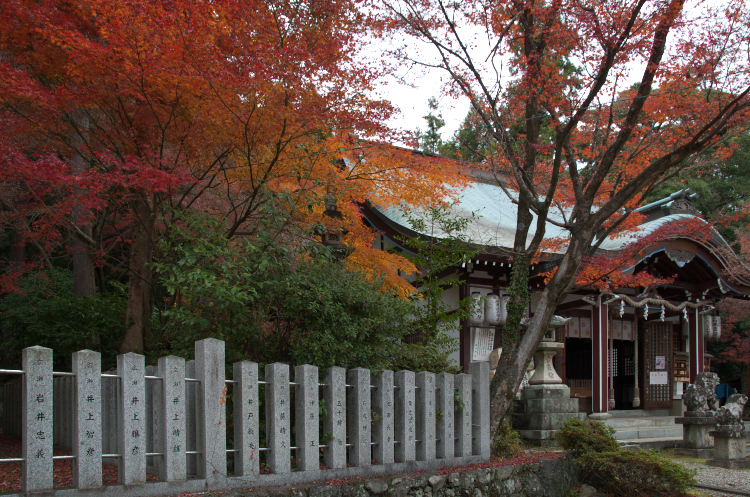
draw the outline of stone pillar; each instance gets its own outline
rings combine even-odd
[[[258,374],[259,370],[257,363],[246,361],[234,363],[233,368],[234,390],[234,461],[235,475],[246,477],[250,476],[257,477],[259,473],[259,410]]]
[[[416,460],[426,461],[435,459],[436,418],[435,405],[435,377],[434,373],[426,372],[421,372],[416,375],[416,385],[417,389],[416,396],[416,436],[418,440],[416,444]]]
[[[394,375],[393,371],[387,370],[383,370],[380,375],[376,376],[373,380],[375,388],[372,395],[372,408],[378,418],[374,421],[373,432],[373,439],[375,443],[373,447],[373,458],[377,464],[389,464],[394,462]]]
[[[472,377],[468,374],[462,373],[455,376],[456,389],[458,393],[458,401],[455,410],[455,424],[456,430],[455,451],[455,456],[461,457],[472,455]]]
[[[146,393],[147,405],[152,407],[146,410],[147,444],[147,452],[163,454],[161,433],[163,426],[157,421],[164,418],[162,411],[163,406],[159,399],[162,399],[162,381],[149,379],[146,383]],[[147,473],[157,474],[161,474],[162,457],[149,457],[147,460]],[[154,377],[158,376],[158,370],[157,366],[150,365],[145,367],[145,375]]]
[[[320,471],[319,452],[319,376],[317,367],[310,365],[295,366],[295,438],[297,467],[303,471]]]
[[[290,447],[290,399],[289,366],[285,364],[275,363],[266,365],[265,374],[266,386],[265,390],[266,400],[266,431],[269,451],[267,461],[269,467],[272,473],[287,473],[291,472]]]
[[[436,383],[436,407],[437,411],[436,444],[436,457],[441,459],[454,457],[454,380],[453,375],[446,373],[437,374]]]
[[[348,371],[348,381],[350,388],[347,400],[347,422],[350,445],[349,461],[352,465],[358,467],[371,465],[371,411],[370,370],[361,368],[356,368]]]
[[[198,476],[205,479],[209,487],[215,486],[227,476],[225,393],[226,395],[224,342],[213,338],[208,338],[195,342],[196,377],[200,382],[197,392],[197,449],[200,453],[197,466]]]
[[[162,463],[159,468],[161,481],[176,481],[185,480],[187,476],[187,458],[185,453],[187,449],[186,438],[187,425],[185,377],[185,359],[174,356],[158,358],[158,376],[162,378],[162,394],[158,400],[161,404],[160,410],[163,414],[157,422],[160,424],[161,447],[163,452]]]
[[[325,441],[324,456],[325,464],[333,469],[346,468],[346,423],[347,413],[346,404],[345,369],[336,366],[329,368],[325,380],[324,401],[326,408],[326,414],[323,425],[323,431],[332,438]]]
[[[196,415],[197,405],[197,394],[199,383],[192,381],[186,382],[185,388],[186,400],[186,447],[188,451],[198,451],[197,436],[198,431]],[[198,459],[202,456],[198,455],[187,455],[186,472],[188,476],[193,476],[197,475]],[[196,376],[195,360],[190,360],[185,363],[186,378],[197,379]]]
[[[413,372],[404,370],[396,372],[394,376],[396,392],[395,393],[395,435],[396,439],[395,456],[396,461],[403,462],[415,460],[415,376]]]
[[[21,433],[22,443],[22,456],[25,460],[22,475],[22,492],[31,492],[53,490],[53,369],[52,364],[53,354],[52,349],[36,346],[22,349],[23,384],[21,397],[22,419]],[[10,403],[5,403],[6,417],[10,409]]]
[[[144,356],[132,353],[117,356],[117,374],[120,378],[119,399],[120,409],[118,415],[118,445],[121,455],[119,463],[119,482],[125,485],[137,484],[146,482],[146,429],[145,361]]]
[[[78,489],[98,488],[102,486],[102,469],[101,394],[101,358],[100,353],[88,350],[84,350],[73,353],[72,358],[72,370],[76,380],[75,384],[74,435],[73,453],[75,457],[73,465],[73,486]]]
[[[475,362],[470,365],[470,373],[472,377],[472,397],[473,442],[472,446],[475,454],[480,455],[488,460],[490,456],[490,410],[489,387],[489,362]]]

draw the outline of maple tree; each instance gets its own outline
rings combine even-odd
[[[732,0],[721,6],[692,5],[688,10],[682,0],[590,1],[581,2],[526,0],[503,2],[445,2],[441,0],[384,0],[383,13],[394,30],[426,43],[433,52],[399,51],[402,60],[445,71],[450,77],[446,93],[467,96],[493,142],[485,165],[502,171],[510,178],[508,193],[518,205],[517,231],[510,255],[514,258],[506,333],[517,338],[505,342],[505,350],[492,384],[491,433],[492,437],[512,402],[527,365],[542,338],[556,307],[573,286],[582,260],[593,255],[605,236],[633,227],[631,213],[653,189],[726,134],[744,125],[748,117],[750,70],[746,54],[749,41],[746,2]],[[520,333],[520,321],[528,305],[528,265],[542,248],[548,223],[562,226],[569,234],[555,270],[541,293],[526,332]]]
[[[366,199],[388,206],[404,200],[416,206],[447,195],[458,174],[450,163],[436,167],[406,150],[381,145],[393,137],[383,124],[394,109],[386,102],[367,97],[367,91],[385,69],[357,58],[361,37],[381,26],[357,1],[328,2],[278,0],[271,2],[112,1],[20,0],[8,3],[0,14],[0,119],[6,132],[0,138],[3,193],[2,223],[17,235],[14,248],[34,247],[34,254],[14,254],[21,264],[8,264],[3,290],[12,290],[19,274],[37,264],[51,265],[54,256],[84,253],[84,280],[93,268],[100,279],[126,279],[129,283],[125,338],[120,351],[143,351],[154,302],[155,276],[151,267],[158,241],[173,222],[173,213],[182,209],[203,209],[224,220],[225,237],[253,237],[260,219],[273,216],[278,234],[290,227],[324,224],[329,229],[346,231],[345,244],[357,248],[345,263],[368,273],[414,271],[410,263],[397,255],[371,249],[373,234],[361,224],[358,203]],[[393,274],[389,283],[403,294],[412,290]],[[324,216],[324,200],[334,200],[337,217]]]

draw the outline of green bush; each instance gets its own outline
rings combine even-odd
[[[523,453],[523,444],[520,436],[518,432],[512,429],[506,418],[504,418],[501,423],[492,445],[492,450],[494,455],[501,458],[510,458],[515,457]]]
[[[557,440],[563,448],[570,451],[577,457],[591,451],[598,452],[602,452],[615,451],[619,449],[619,445],[614,437],[615,429],[600,422],[591,420],[585,421],[578,419],[570,419],[556,435]]]
[[[188,357],[192,354],[194,340],[213,336],[226,341],[227,362],[245,359],[260,363],[280,362],[315,365],[323,369],[333,365],[349,368],[427,370],[437,372],[446,371],[450,366],[448,358],[457,341],[441,333],[428,343],[402,345],[402,337],[411,330],[411,318],[418,303],[400,298],[392,292],[385,291],[383,281],[347,268],[345,262],[337,260],[307,233],[296,233],[297,245],[282,246],[273,232],[261,228],[253,238],[227,241],[219,221],[195,215],[183,215],[169,238],[161,241],[162,258],[154,263],[164,287],[175,303],[162,314],[166,319],[158,349],[160,354],[168,353]]]
[[[115,359],[125,332],[125,315],[126,301],[125,288],[114,283],[107,294],[98,294],[94,297],[76,297],[73,292],[73,278],[71,270],[54,269],[43,273],[32,273],[23,278],[20,285],[24,293],[10,293],[0,297],[0,327],[3,332],[3,351],[11,363],[19,365],[22,348],[37,345],[53,349],[55,370],[69,371],[71,367],[71,353],[83,349],[89,349],[101,352],[103,370],[115,367]]]
[[[614,437],[614,429],[599,422],[570,419],[556,436],[562,447],[572,452],[579,462],[584,482],[595,487],[600,491],[613,496],[626,496],[675,497],[686,495],[686,490],[694,485],[694,473],[652,451],[630,451],[622,450]]]
[[[652,451],[628,451],[619,449],[600,453],[592,451],[584,453],[579,459],[584,481],[601,492],[617,496],[676,497],[687,495],[687,490],[695,484],[694,472]]]

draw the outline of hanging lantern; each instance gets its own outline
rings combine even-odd
[[[721,317],[717,315],[713,317],[713,321],[714,335],[715,339],[719,339],[721,336]]]
[[[484,307],[483,298],[479,292],[472,292],[470,299],[469,322],[470,326],[482,326],[484,323]]]
[[[714,337],[713,320],[713,316],[705,314],[703,317],[703,331],[705,339],[713,339]]]
[[[494,326],[501,324],[501,300],[499,296],[494,294],[491,294],[486,296],[484,304],[484,314],[487,325]]]

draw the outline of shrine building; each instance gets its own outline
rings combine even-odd
[[[564,327],[558,329],[556,338],[565,344],[554,360],[556,371],[579,402],[579,410],[604,418],[609,410],[654,409],[679,409],[684,388],[701,372],[710,368],[710,356],[706,354],[706,341],[720,336],[720,319],[714,308],[715,303],[727,297],[747,298],[750,294],[750,279],[731,275],[729,258],[733,254],[725,240],[713,229],[708,236],[680,236],[648,246],[626,271],[633,273],[647,271],[654,276],[673,279],[670,284],[649,289],[649,294],[639,295],[638,289],[622,288],[605,294],[589,287],[572,291],[554,313],[572,320]],[[482,248],[476,256],[453,272],[462,281],[459,286],[446,290],[443,301],[454,304],[465,298],[506,300],[512,265],[508,252],[512,248],[516,227],[516,206],[493,180],[479,178],[461,190],[458,201],[450,207],[450,215],[473,219],[464,233],[466,240]],[[691,203],[689,191],[680,191],[668,197],[641,207],[637,211],[645,217],[637,232],[617,238],[607,238],[600,244],[599,253],[616,254],[633,241],[675,221],[699,217]],[[460,340],[460,348],[451,358],[466,371],[471,361],[488,361],[491,350],[502,346],[504,318],[492,320],[473,315],[458,325],[453,336]],[[400,241],[405,238],[428,235],[411,230],[408,214],[402,209],[366,205],[362,208],[365,221],[380,234],[375,248],[407,250]],[[543,262],[530,266],[531,301],[528,312],[533,313],[538,294],[544,288],[544,274],[554,268],[561,254],[545,253]],[[566,231],[548,222],[545,238],[565,238]]]

